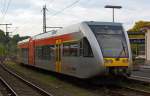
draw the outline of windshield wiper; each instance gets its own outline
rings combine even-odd
[[[123,51],[124,52],[126,56],[126,52],[125,47],[121,39],[121,42],[123,49],[122,49],[117,57],[118,60],[121,55]]]

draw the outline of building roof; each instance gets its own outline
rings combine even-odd
[[[150,30],[150,26],[146,26],[142,28],[141,31],[145,32],[149,32],[146,30]]]

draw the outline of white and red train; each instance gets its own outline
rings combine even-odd
[[[109,74],[129,75],[131,73],[132,59],[129,41],[127,33],[124,30],[121,23],[105,22],[98,22],[91,21],[87,22],[83,22],[64,28],[60,29],[56,31],[52,31],[45,33],[39,34],[28,39],[19,42],[18,45],[20,50],[20,54],[21,62],[25,64],[52,71],[80,78],[90,78],[95,76],[99,76]]]

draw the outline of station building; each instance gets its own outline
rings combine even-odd
[[[144,27],[142,30],[144,33],[145,31],[145,56],[146,62],[150,64],[150,26],[146,26],[148,27]]]
[[[128,32],[128,35],[130,40],[132,53],[134,58],[145,58],[145,32],[143,31],[139,32]]]
[[[142,28],[141,32],[128,32],[128,35],[130,40],[132,53],[133,55],[133,57],[137,58],[141,58],[145,59],[146,63],[150,64],[150,26]]]

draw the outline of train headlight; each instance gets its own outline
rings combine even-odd
[[[113,63],[113,60],[104,59],[106,60],[103,62],[108,63]]]
[[[124,63],[128,63],[128,59],[125,59],[121,61]]]

